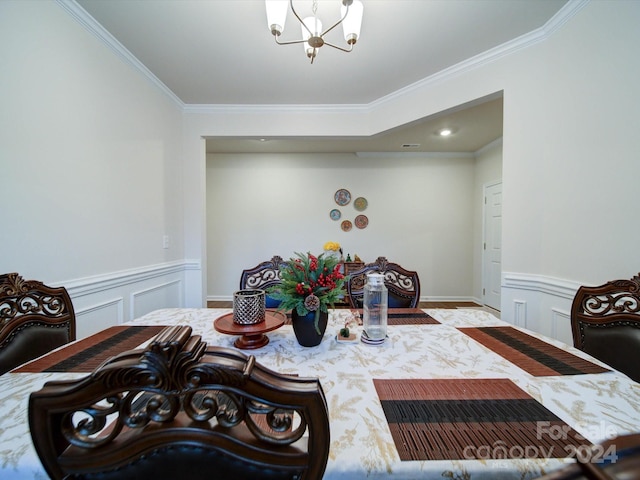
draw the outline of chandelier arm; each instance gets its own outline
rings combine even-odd
[[[345,20],[348,14],[349,10],[349,6],[346,6],[345,12],[344,16],[333,25],[324,31],[320,36],[321,38],[339,25]]]
[[[274,36],[275,42],[279,45],[287,45],[296,44],[307,43],[307,41],[303,39],[299,40],[291,41],[283,41],[285,42],[278,41],[278,36]]]
[[[353,49],[353,44],[350,44],[350,48],[348,49],[335,45],[325,41],[323,45],[323,46],[326,45],[342,51],[348,53],[350,53]]]
[[[311,37],[315,34],[307,27],[307,26],[298,14],[295,9],[293,5],[293,0],[290,0],[290,7],[293,13],[298,20],[307,31]],[[291,42],[294,43],[302,43],[306,40],[301,41],[303,42]]]

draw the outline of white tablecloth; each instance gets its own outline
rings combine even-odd
[[[298,345],[291,326],[287,325],[268,333],[269,344],[259,349],[243,351],[256,356],[257,361],[278,372],[320,378],[328,403],[330,418],[331,448],[325,479],[356,478],[447,478],[462,479],[533,478],[562,466],[562,459],[400,461],[372,379],[417,379],[508,378],[585,437],[585,445],[601,442],[612,436],[640,431],[640,385],[617,372],[567,376],[534,377],[455,328],[508,325],[487,312],[474,309],[428,309],[424,310],[442,324],[388,326],[388,339],[382,346],[337,343],[335,336],[349,314],[350,310],[333,310],[325,336],[320,346],[307,348]],[[3,413],[0,417],[0,478],[47,478],[32,446],[27,419],[28,395],[49,380],[81,377],[86,374],[56,373],[9,373],[0,377],[0,403]],[[164,325],[187,324],[208,343],[232,348],[236,337],[220,334],[213,329],[214,320],[232,309],[165,309],[150,313],[131,323],[139,325]],[[590,358],[583,353],[559,342],[531,334],[584,358]]]

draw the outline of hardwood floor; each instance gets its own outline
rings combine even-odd
[[[480,308],[483,306],[473,302],[419,302],[419,308],[441,308],[445,309],[452,308],[450,309],[461,308]],[[208,308],[232,308],[233,306],[232,301],[208,301],[207,304]]]

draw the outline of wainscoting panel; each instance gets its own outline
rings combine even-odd
[[[570,318],[571,303],[580,284],[567,280],[537,275],[503,272],[502,279],[502,319],[514,325],[527,328],[563,342],[572,345]]]
[[[124,299],[120,297],[112,300],[103,302],[79,309],[74,306],[76,302],[72,300],[74,307],[76,318],[76,333],[78,338],[83,338],[116,324],[122,323],[123,317]]]
[[[570,319],[570,311],[561,310],[556,308],[551,309],[552,314],[551,325],[553,337],[569,345],[573,345],[573,340]]]
[[[136,318],[156,309],[158,305],[163,305],[167,306],[174,305],[183,305],[183,282],[180,280],[173,281],[160,284],[132,293],[131,298],[131,317]]]
[[[132,270],[113,272],[97,276],[54,283],[66,287],[72,300],[76,314],[77,338],[83,338],[105,328],[124,323],[154,310],[165,308],[203,307],[202,297],[198,302],[196,293],[188,295],[185,277],[189,276],[193,280],[202,276],[199,262],[184,261],[143,267]],[[202,285],[194,280],[193,287],[196,292],[202,291]],[[194,299],[192,304],[185,304],[185,297]]]
[[[513,300],[513,323],[518,326],[525,327],[527,318],[526,314],[526,310],[527,302],[523,300]]]

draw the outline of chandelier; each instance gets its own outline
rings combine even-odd
[[[318,5],[318,0],[312,0],[312,16],[302,19],[294,8],[293,0],[265,0],[268,26],[278,45],[302,44],[305,52],[312,65],[320,47],[326,45],[345,52],[351,52],[360,35],[363,11],[363,6],[360,0],[341,0],[341,18],[334,24],[326,30],[322,30],[322,24],[317,15]],[[301,25],[302,39],[290,41],[280,41],[279,37],[283,33],[287,14],[287,3]],[[342,23],[344,35],[347,47],[343,47],[330,43],[325,40],[324,36]]]

